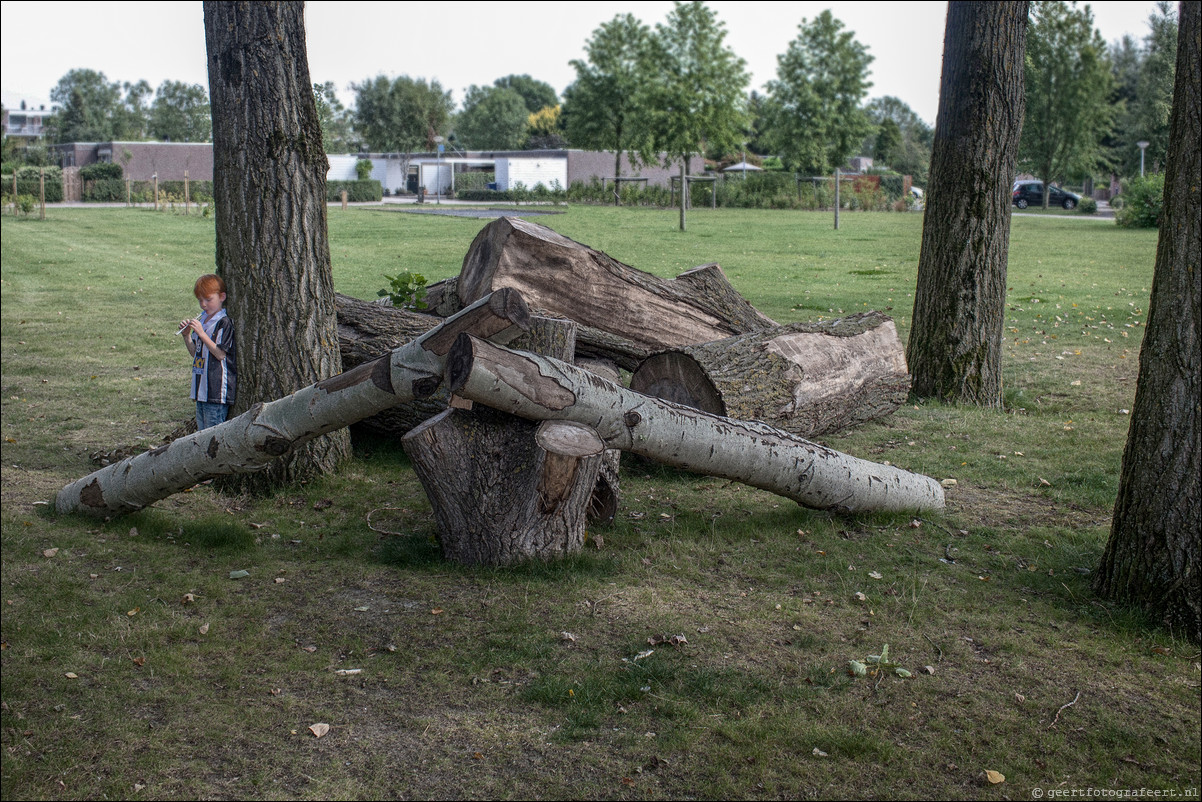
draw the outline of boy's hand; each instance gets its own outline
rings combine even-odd
[[[186,336],[189,332],[194,330],[198,331],[202,330],[197,320],[195,319],[187,319],[180,322],[180,330],[176,333],[182,336]]]

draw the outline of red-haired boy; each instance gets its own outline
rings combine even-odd
[[[205,274],[196,281],[194,291],[202,312],[199,318],[181,321],[180,333],[184,338],[184,343],[193,358],[190,398],[196,401],[197,428],[202,430],[224,422],[235,399],[236,379],[235,344],[233,324],[223,307],[227,296],[225,282],[216,274]]]

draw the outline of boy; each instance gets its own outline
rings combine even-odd
[[[236,379],[235,346],[233,326],[223,307],[227,296],[225,282],[216,274],[205,274],[196,281],[194,291],[202,311],[200,318],[181,321],[179,334],[184,337],[184,343],[193,358],[190,398],[196,401],[196,416],[198,431],[224,422],[235,399]]]

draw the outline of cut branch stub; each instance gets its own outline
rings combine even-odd
[[[171,444],[118,461],[64,487],[56,496],[56,508],[60,513],[81,512],[99,515],[129,513],[189,487],[208,477],[255,471],[308,440],[360,420],[393,405],[441,392],[445,354],[460,333],[477,332],[505,340],[529,325],[529,312],[517,291],[504,290],[481,300],[416,340],[374,360],[266,404],[256,405],[245,413],[219,425],[175,440]],[[441,336],[445,329],[453,333],[452,337]]]
[[[774,329],[681,348],[651,356],[631,375],[631,389],[715,414],[743,420],[757,420],[804,437],[816,436],[889,415],[906,401],[910,383],[903,350],[892,319],[878,312],[867,312],[829,322],[791,324]]]
[[[467,336],[461,337],[447,359],[448,383],[452,391],[462,397],[533,420],[571,420],[594,428],[605,444],[686,470],[735,480],[782,495],[811,508],[849,512],[941,509],[944,503],[942,486],[929,477],[854,458],[763,424],[720,417],[628,390],[566,363],[523,352],[516,352]]]

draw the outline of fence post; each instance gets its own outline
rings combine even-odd
[[[836,166],[834,176],[835,190],[834,229],[839,230],[840,198],[840,170]]]
[[[13,190],[12,194],[13,198],[13,209],[14,217],[18,216],[19,213],[17,200],[17,168],[14,166],[13,175]]]
[[[157,212],[159,208],[159,199],[158,182],[157,171],[153,176],[154,207]]]
[[[343,211],[347,211],[348,201],[348,192],[344,188],[341,192],[341,207]]]
[[[127,206],[131,206],[131,188],[132,180],[126,177],[127,201]]]
[[[189,189],[189,179],[188,172],[186,169],[184,172],[185,210],[185,215],[189,215],[189,206],[190,202]]]
[[[45,221],[45,201],[44,178],[44,167],[39,170],[40,181],[39,179],[40,191],[40,219]]]

